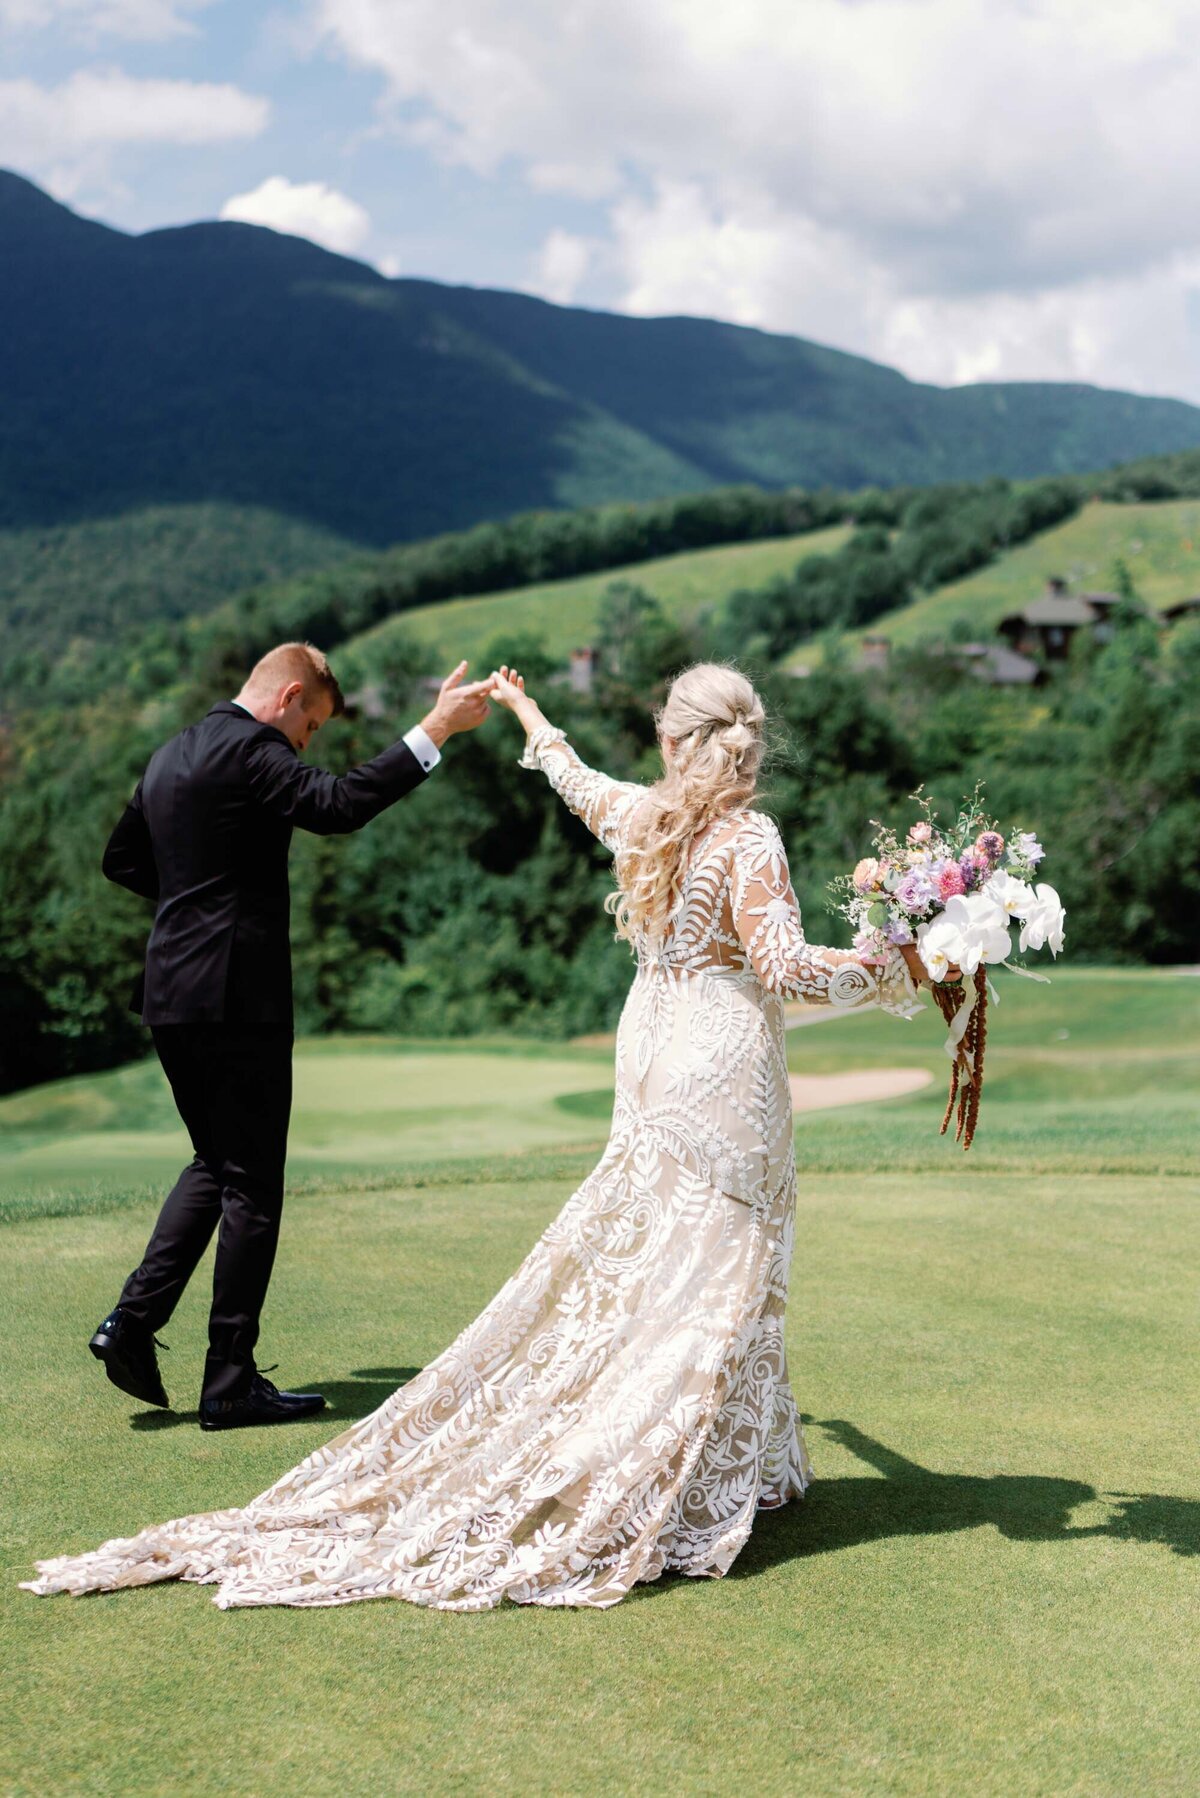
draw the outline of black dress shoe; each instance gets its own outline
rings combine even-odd
[[[108,1379],[121,1390],[144,1403],[166,1408],[170,1404],[160,1374],[156,1354],[157,1343],[153,1332],[143,1323],[118,1306],[102,1322],[87,1345],[93,1355],[104,1364]]]
[[[229,1400],[202,1400],[200,1407],[200,1427],[205,1430],[219,1430],[292,1421],[308,1417],[325,1409],[324,1395],[313,1393],[304,1394],[280,1391],[261,1374],[256,1372],[248,1392],[240,1398]]]

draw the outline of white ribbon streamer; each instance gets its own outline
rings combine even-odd
[[[1009,972],[1017,974],[1041,984],[1051,984],[1049,977],[1012,963],[1006,961],[1002,964]]]

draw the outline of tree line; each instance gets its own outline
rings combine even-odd
[[[826,910],[826,884],[863,853],[872,817],[905,818],[918,780],[946,807],[981,777],[996,815],[1014,827],[1037,829],[1049,849],[1045,870],[1069,906],[1069,954],[1104,961],[1166,963],[1196,959],[1200,882],[1200,623],[1181,624],[1163,638],[1130,603],[1106,646],[1079,639],[1064,675],[1039,691],[986,688],[939,655],[905,650],[868,682],[832,644],[817,678],[791,679],[751,652],[742,662],[766,693],[773,731],[763,802],[781,822],[810,936],[840,940]],[[438,1034],[501,1030],[567,1036],[612,1025],[631,972],[600,903],[609,885],[608,859],[537,775],[518,769],[519,733],[503,715],[449,749],[445,766],[414,795],[350,839],[297,838],[293,856],[293,931],[299,1028]],[[0,1087],[7,1089],[143,1054],[147,1038],[125,1007],[149,925],[147,907],[105,883],[99,870],[103,842],[151,751],[201,705],[230,692],[228,680],[202,694],[188,684],[132,704],[118,692],[25,713],[8,735],[0,811]],[[658,764],[651,711],[674,671],[715,648],[703,625],[684,631],[633,583],[614,583],[603,609],[593,692],[572,694],[535,643],[495,642],[484,661],[518,653],[550,716],[565,726],[585,758],[619,777],[652,780]],[[423,710],[424,654],[398,636],[371,670],[384,715],[349,719],[322,736],[321,760],[341,768],[372,755]],[[348,654],[345,671],[361,676],[367,647]]]

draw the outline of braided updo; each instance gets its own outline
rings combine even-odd
[[[676,678],[656,722],[664,756],[664,772],[634,812],[615,866],[618,889],[608,900],[620,937],[662,940],[678,897],[691,846],[696,834],[718,818],[748,806],[753,800],[763,753],[764,708],[752,684],[733,667],[706,662],[692,667]]]

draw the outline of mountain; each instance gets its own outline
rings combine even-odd
[[[1082,470],[1200,444],[1200,410],[1180,402],[1057,384],[994,384],[946,390],[911,382],[891,369],[801,340],[695,318],[636,319],[552,305],[526,296],[384,276],[305,241],[239,223],[205,223],[132,236],[80,218],[19,176],[0,174],[0,528],[59,525],[143,509],[220,502],[288,516],[355,542],[381,545],[531,508],[650,498],[737,482],[845,487]]]

